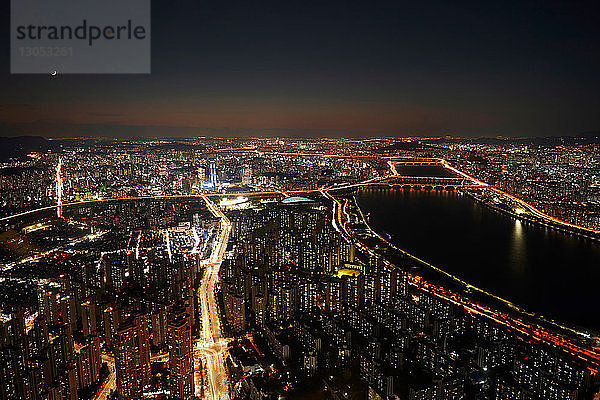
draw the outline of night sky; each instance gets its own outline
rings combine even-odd
[[[520,1],[413,2],[283,1],[269,3],[186,0],[154,1],[152,5],[152,75],[9,75],[9,3],[4,0],[0,12],[3,17],[2,51],[0,55],[0,135],[29,134],[71,136],[80,133],[106,135],[138,134],[143,135],[238,135],[407,136],[411,135],[504,136],[571,135],[600,129],[600,2],[570,0],[538,2]]]

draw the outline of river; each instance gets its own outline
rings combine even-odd
[[[393,189],[364,188],[357,193],[357,200],[373,229],[389,237],[391,242],[416,256],[437,266],[470,283],[544,316],[565,323],[600,331],[600,308],[597,301],[600,278],[600,243],[578,238],[546,228],[520,222],[492,210],[457,192]]]

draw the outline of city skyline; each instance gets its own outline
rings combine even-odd
[[[36,148],[24,138],[14,139],[12,153],[2,161],[0,233],[0,387],[5,398],[41,397],[78,399],[199,398],[214,400],[296,396],[317,398],[422,400],[429,399],[593,399],[600,391],[600,325],[592,295],[599,276],[595,267],[600,256],[600,159],[595,136],[564,141],[398,139],[354,140],[269,138],[251,139],[55,139],[53,148]]]
[[[506,1],[416,1],[195,2],[191,0],[13,0],[0,4],[6,33],[0,39],[0,190],[0,400],[600,400],[600,312],[596,298],[600,273],[600,2],[592,0]]]

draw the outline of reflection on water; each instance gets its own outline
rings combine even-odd
[[[524,268],[525,267],[524,263],[520,262],[513,262],[516,260],[521,260],[527,257],[526,252],[527,251],[523,237],[523,224],[518,220],[514,220],[514,229],[511,242],[509,260],[513,261],[510,265],[515,274],[523,274],[526,272]]]
[[[600,244],[509,218],[477,203],[465,196],[453,192],[377,189],[367,188],[358,193],[357,198],[364,211],[370,213],[371,226],[378,231],[390,234],[393,242],[410,252],[474,284],[546,316],[600,330],[600,310],[595,305],[597,285],[600,280]]]

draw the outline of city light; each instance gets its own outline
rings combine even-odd
[[[36,289],[30,306],[3,314],[2,325],[24,326],[24,334],[31,338],[31,353],[72,339],[74,345],[63,347],[65,362],[55,361],[57,370],[73,372],[52,379],[94,389],[93,399],[103,400],[115,393],[126,399],[172,395],[220,400],[248,396],[256,389],[280,396],[299,391],[316,376],[325,379],[323,388],[346,399],[356,390],[326,365],[335,365],[380,397],[393,394],[396,380],[409,380],[413,370],[461,396],[466,392],[465,370],[478,385],[487,385],[498,393],[519,393],[522,384],[511,386],[501,379],[525,380],[540,376],[557,376],[543,393],[548,396],[591,392],[600,367],[600,337],[595,331],[542,315],[444,269],[404,250],[393,232],[378,231],[379,214],[371,208],[368,222],[357,198],[373,192],[390,197],[417,194],[463,199],[514,220],[518,228],[512,240],[522,242],[531,229],[551,229],[574,238],[597,240],[595,230],[553,218],[525,200],[472,175],[471,167],[442,145],[422,156],[372,152],[373,141],[321,141],[302,143],[294,153],[282,139],[274,146],[255,138],[250,145],[210,148],[204,158],[191,153],[158,152],[155,159],[149,153],[132,161],[131,148],[144,148],[136,142],[100,163],[102,148],[87,152],[65,149],[58,158],[52,154],[28,157],[28,164],[45,165],[51,173],[44,182],[46,198],[27,208],[18,208],[0,217],[4,228],[1,244],[10,252],[1,268],[0,283],[17,294]],[[9,198],[32,199],[31,193],[10,191]],[[479,348],[477,355],[464,356],[464,345]],[[109,183],[90,166],[105,167]],[[398,368],[407,356],[411,363]],[[390,147],[388,138],[378,146]]]

